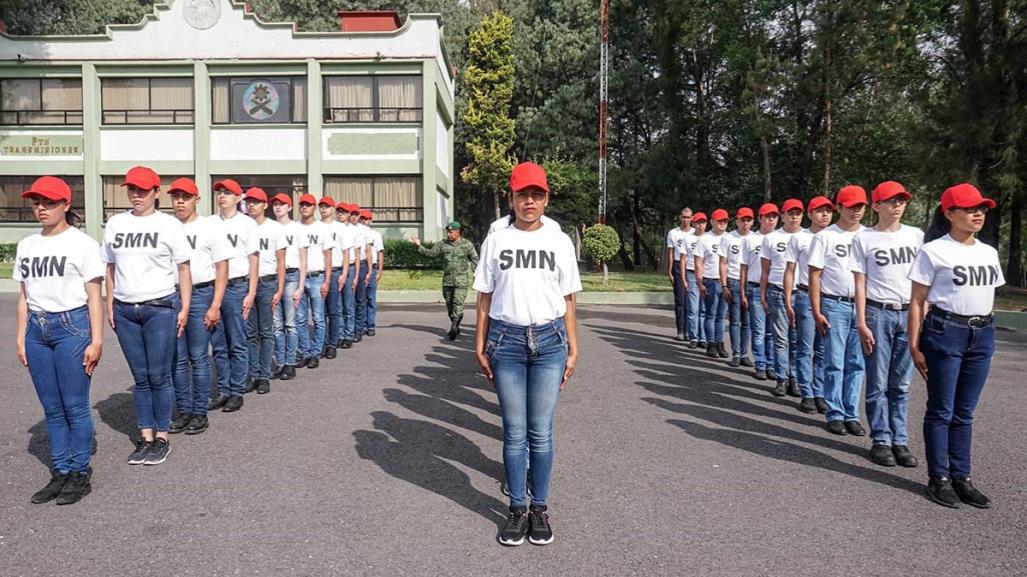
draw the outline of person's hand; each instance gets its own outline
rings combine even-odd
[[[329,291],[330,280],[326,276],[326,280],[323,283],[321,287],[320,292],[322,299],[326,297]]]
[[[271,305],[272,305],[272,309],[278,305],[281,300],[282,296],[282,291],[278,291],[273,294]]]
[[[863,349],[865,354],[868,355],[872,354],[875,341],[873,334],[869,327],[864,324],[858,327],[859,334]]]
[[[188,310],[182,309],[177,315],[176,321],[177,333],[177,337],[181,337],[184,333],[187,321],[188,315]]]
[[[17,348],[17,354],[19,360],[23,366],[27,367],[27,359],[24,339],[19,337],[16,344]]]
[[[420,247],[421,243],[420,239],[416,236],[415,236],[411,238],[411,241],[415,246]]]
[[[244,320],[247,319],[253,306],[253,304],[256,296],[252,293],[248,293],[244,299],[242,305],[242,316]]]
[[[476,356],[478,363],[481,368],[483,373],[490,383],[494,386],[494,379],[493,374],[488,357],[487,356],[484,351],[477,351]]]
[[[83,366],[86,374],[91,376],[102,355],[102,343],[98,342],[92,342],[85,350],[83,356]]]
[[[344,290],[346,278],[344,278],[346,277],[341,275],[337,281],[338,289],[341,293]]]
[[[577,351],[569,351],[562,381],[559,389],[562,391],[574,372],[578,356]]]
[[[354,291],[357,289],[358,281],[356,275],[351,283],[351,290],[355,290]]]
[[[113,301],[109,301],[107,307],[107,316],[109,325],[113,331],[115,328],[115,324],[114,305]]]
[[[294,293],[292,297],[294,307],[299,306],[300,300],[302,299],[304,292],[302,287],[297,289]]]
[[[721,290],[723,299],[730,305],[734,301],[730,290],[727,286],[722,286]]]
[[[786,302],[786,313],[790,324],[793,328],[796,327],[796,318],[795,314],[794,309],[790,302]]]
[[[672,272],[668,272],[668,275],[667,275],[671,285],[672,287],[674,284],[674,277]]]
[[[705,299],[707,295],[707,290],[705,286],[705,283],[700,282],[698,283],[700,296]]]
[[[911,347],[911,357],[914,365],[921,376],[925,381],[927,380],[928,370],[924,354],[917,348]]]
[[[212,330],[220,321],[220,307],[210,306],[204,316],[204,325],[207,330]]]
[[[831,326],[827,318],[822,314],[815,314],[815,321],[818,333],[822,336],[827,336],[829,329],[830,331]]]
[[[765,314],[769,314],[769,304],[768,300],[764,295],[761,299],[761,303],[762,307],[764,310]]]
[[[745,289],[744,288],[740,290],[740,300],[742,308],[747,309],[749,308],[749,305]]]
[[[369,271],[364,280],[364,284],[365,286],[369,285],[371,277],[370,271]]]
[[[378,270],[375,280],[376,284],[380,283],[380,282],[382,275],[382,270]]]

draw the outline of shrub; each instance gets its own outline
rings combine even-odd
[[[16,256],[17,243],[0,243],[0,262],[13,262]]]
[[[384,242],[385,261],[384,266],[391,269],[422,269],[439,270],[443,268],[442,256],[431,258],[422,255],[414,244],[406,240],[391,239]],[[432,242],[421,242],[425,247],[430,248],[435,244]]]
[[[615,257],[620,247],[620,241],[618,233],[612,227],[601,224],[596,224],[586,229],[582,241],[582,253],[587,257],[601,263],[604,276],[604,286],[608,284],[608,272],[607,263]]]

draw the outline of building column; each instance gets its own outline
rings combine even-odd
[[[422,64],[422,111],[421,164],[423,216],[422,223],[422,238],[431,241],[441,240],[441,230],[437,221],[439,196],[437,191],[436,174],[436,154],[446,154],[446,151],[436,151],[436,110],[437,106],[435,80],[436,62],[432,59],[425,59]]]
[[[83,63],[82,68],[83,144],[83,176],[85,200],[85,211],[86,233],[99,240],[103,234],[103,187],[102,178],[99,172],[100,149],[101,99],[100,81],[93,63]]]
[[[307,184],[309,193],[319,198],[324,194],[322,167],[322,151],[323,147],[321,130],[323,118],[323,93],[320,63],[314,59],[308,59],[307,64]]]
[[[213,195],[210,191],[211,179],[209,166],[210,160],[210,133],[212,118],[211,107],[212,93],[210,80],[206,63],[202,62],[194,62],[194,166],[193,175],[201,194],[201,201],[197,207],[199,212],[204,215],[211,215],[214,207]]]

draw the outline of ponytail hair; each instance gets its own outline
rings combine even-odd
[[[82,220],[79,214],[70,209],[65,212],[65,219],[66,223],[72,227],[76,227],[76,228],[80,225]]]
[[[939,206],[936,210],[928,227],[925,233],[924,242],[929,242],[937,239],[949,233],[951,229],[951,222],[945,217],[943,209]]]

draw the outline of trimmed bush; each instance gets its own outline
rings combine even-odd
[[[0,262],[13,262],[16,256],[17,243],[0,243]]]
[[[408,269],[441,270],[443,266],[441,255],[432,259],[421,254],[413,243],[406,240],[391,239],[384,242],[385,260],[385,267],[391,269]],[[433,246],[434,242],[422,241],[422,245],[428,248]]]

